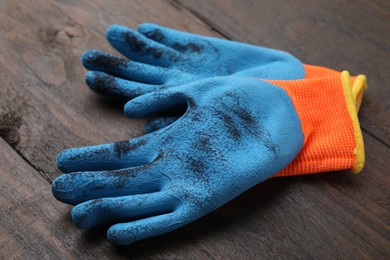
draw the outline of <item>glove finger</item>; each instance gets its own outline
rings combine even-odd
[[[190,99],[183,93],[173,90],[175,88],[171,88],[166,90],[148,93],[148,94],[140,96],[126,103],[124,109],[125,115],[131,118],[153,117],[160,116],[166,114],[170,114],[172,111],[177,112],[181,112],[186,110]],[[176,86],[175,89],[179,89]]]
[[[119,170],[113,171],[87,172],[78,172],[62,175],[55,179],[52,184],[52,192],[55,198],[67,204],[76,205],[83,202],[96,199],[111,197],[116,197],[133,195],[151,193],[161,191],[164,186],[169,182],[169,178],[164,175],[156,168],[155,163],[146,165]]]
[[[163,84],[170,78],[174,77],[174,72],[168,69],[164,68],[131,61],[121,58],[114,56],[110,54],[94,50],[89,50],[82,55],[81,59],[83,66],[89,70],[96,71],[104,72],[113,76],[148,84]]]
[[[129,140],[107,144],[78,148],[73,148],[67,149],[58,154],[56,161],[59,169],[64,173],[80,171],[92,171],[111,170],[137,166],[152,162],[158,155],[158,150],[152,143],[151,139],[141,138],[142,137]]]
[[[110,242],[114,244],[121,245],[127,245],[139,240],[155,236],[169,232],[174,230],[184,225],[190,221],[183,218],[182,210],[178,209],[171,213],[161,215],[143,219],[138,220],[127,223],[122,223],[114,225],[110,227],[107,233],[107,237]]]
[[[154,91],[161,89],[162,85],[157,85],[145,84],[127,80],[115,77],[110,75],[103,72],[97,72],[87,72],[85,76],[85,81],[88,86],[95,92],[102,95],[109,96],[117,98],[122,98],[131,99],[149,92]]]
[[[171,124],[176,121],[179,117],[171,116],[166,116],[168,117],[163,117],[155,118],[150,120],[146,123],[145,128],[146,133],[150,133],[156,131],[165,127]]]
[[[158,66],[167,67],[174,62],[178,61],[181,57],[180,53],[164,45],[160,44],[129,28],[119,25],[113,25],[108,28],[106,33],[106,37],[110,44],[121,53],[130,59],[136,61],[144,63],[156,65]]]
[[[171,47],[173,46],[173,39],[180,40],[182,39],[181,34],[183,32],[173,30],[156,24],[150,23],[141,23],[137,29],[138,32],[153,40],[154,41],[165,45]]]
[[[205,47],[199,43],[201,39],[202,41],[205,37],[197,35],[168,28],[154,24],[150,23],[143,23],[138,27],[137,31],[152,40],[158,42],[167,46],[180,52],[199,52]]]
[[[176,197],[165,194],[165,192],[158,192],[156,193],[110,198],[105,198],[87,201],[74,207],[72,211],[72,219],[74,224],[79,228],[88,229],[99,225],[133,221],[137,219],[146,218],[159,215],[173,212],[174,210],[181,202]]]

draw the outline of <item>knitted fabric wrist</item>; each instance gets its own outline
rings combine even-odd
[[[304,146],[296,158],[285,168],[275,176],[286,176],[315,173],[330,171],[345,170],[349,169],[356,174],[362,170],[364,163],[364,144],[357,114],[357,112],[360,107],[363,92],[367,85],[365,76],[361,75],[351,78],[347,70],[341,73],[329,70],[329,71],[318,69],[315,67],[308,67],[308,78],[303,80],[292,80],[288,81],[274,80],[266,80],[285,89],[291,98],[301,121],[304,134]],[[317,91],[319,87],[322,91]]]

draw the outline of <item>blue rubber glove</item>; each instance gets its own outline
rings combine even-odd
[[[130,99],[151,91],[156,90],[211,77],[233,75],[262,78],[263,79],[299,79],[305,77],[305,70],[302,62],[286,52],[227,40],[197,35],[179,31],[148,23],[140,24],[137,32],[121,25],[111,25],[106,32],[107,39],[111,45],[130,60],[120,58],[94,50],[86,51],[82,57],[82,64],[88,69],[96,72],[87,72],[86,77],[86,82],[91,89],[100,94],[123,97]]]
[[[140,24],[137,32],[120,25],[113,25],[108,28],[106,35],[107,39],[111,45],[130,60],[119,58],[106,53],[93,50],[85,52],[81,59],[84,66],[91,71],[86,74],[86,83],[91,89],[100,94],[128,100],[151,91],[167,88],[181,84],[216,76],[236,75],[269,79],[299,79],[305,77],[305,70],[302,62],[286,52],[227,40],[203,36],[179,31],[148,23]],[[169,115],[164,117],[158,117],[151,120],[145,125],[145,131],[149,133],[165,127],[176,120],[176,116]]]
[[[68,149],[58,155],[57,162],[59,169],[67,174],[59,176],[52,184],[53,194],[58,200],[75,206],[72,211],[72,218],[75,225],[81,228],[91,228],[98,225],[111,224],[106,237],[114,244],[129,244],[135,241],[171,231],[197,219],[221,206],[246,190],[272,176],[289,164],[299,152],[303,144],[303,135],[300,121],[290,98],[283,89],[265,82],[251,78],[231,77],[218,77],[166,89],[146,94],[128,102],[125,107],[126,115],[133,118],[152,116],[157,112],[182,107],[186,109],[185,114],[169,126],[149,134],[126,141],[89,147]]]

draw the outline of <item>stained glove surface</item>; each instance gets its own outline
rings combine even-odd
[[[364,165],[364,144],[357,113],[361,104],[363,92],[367,86],[366,78],[363,74],[352,78],[347,71],[340,72],[328,71],[311,66],[307,71],[312,74],[310,78],[299,80],[265,80],[285,89],[292,100],[301,122],[305,139],[303,148],[293,162],[274,176],[286,176],[345,170],[351,170],[355,173],[360,172]],[[165,127],[174,122],[175,117],[159,117],[152,120],[145,126],[149,132]]]
[[[211,77],[233,75],[255,77],[265,79],[299,79],[305,77],[305,70],[303,64],[293,56],[285,52],[238,42],[198,35],[179,31],[148,23],[140,24],[138,31],[119,25],[113,25],[108,28],[106,35],[107,39],[111,45],[130,60],[120,58],[101,52],[92,50],[85,53],[82,57],[82,63],[88,69],[97,72],[89,72],[86,76],[86,81],[90,88],[101,94],[133,98],[151,91]]]
[[[119,58],[99,51],[86,51],[82,58],[83,66],[95,72],[87,72],[86,81],[90,88],[100,94],[128,99],[156,90],[211,77],[227,75],[238,75],[257,78],[278,80],[289,79],[317,78],[341,73],[327,68],[304,64],[290,54],[277,50],[221,39],[203,36],[175,30],[149,23],[145,23],[140,25],[137,31],[118,25],[110,26],[107,31],[107,38],[111,45],[131,60]],[[172,116],[161,118],[154,118],[144,127],[148,133],[166,126],[175,121],[176,117]]]
[[[57,161],[59,169],[66,173],[53,181],[53,194],[58,200],[75,206],[72,211],[73,222],[80,228],[89,228],[103,224],[112,224],[107,233],[108,240],[116,244],[129,244],[134,241],[168,232],[186,224],[212,211],[251,187],[270,177],[290,163],[301,149],[303,142],[301,124],[290,98],[283,89],[265,82],[254,79],[237,77],[219,77],[149,93],[128,102],[125,108],[127,116],[136,118],[147,116],[153,116],[155,112],[179,106],[188,106],[185,114],[169,126],[149,134],[126,141],[89,147],[68,149],[59,154]]]

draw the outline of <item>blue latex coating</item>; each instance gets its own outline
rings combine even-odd
[[[84,229],[104,224],[111,224],[106,236],[112,243],[122,245],[171,231],[197,219],[219,207],[253,186],[271,177],[290,163],[299,152],[303,144],[303,135],[299,118],[289,97],[283,89],[260,80],[249,78],[231,76],[206,79],[146,94],[129,101],[125,107],[126,116],[136,118],[153,116],[160,111],[186,105],[187,109],[185,113],[169,126],[140,137],[120,142],[89,147],[68,149],[59,154],[57,158],[58,167],[65,173],[53,181],[52,188],[53,194],[58,200],[75,206],[72,211],[72,218],[76,226]]]
[[[151,91],[156,90],[211,77],[231,75],[253,77],[265,79],[279,79],[283,80],[304,78],[305,74],[304,66],[298,59],[286,52],[238,42],[204,36],[183,32],[148,23],[140,24],[138,31],[119,25],[111,25],[106,32],[107,39],[111,45],[129,59],[119,58],[103,52],[92,50],[85,52],[81,59],[84,66],[91,71],[86,76],[86,83],[96,92],[106,95],[126,97],[130,99]]]
[[[122,25],[111,25],[106,32],[107,39],[111,45],[128,59],[119,58],[103,52],[92,50],[85,52],[81,59],[84,66],[91,71],[86,74],[85,79],[88,86],[96,92],[103,95],[131,99],[149,92],[216,76],[236,75],[266,79],[278,79],[283,80],[304,78],[305,72],[302,62],[290,54],[282,51],[238,42],[188,33],[145,22],[135,31]],[[155,131],[168,125],[174,121],[175,117],[156,118],[144,127],[147,132]]]

